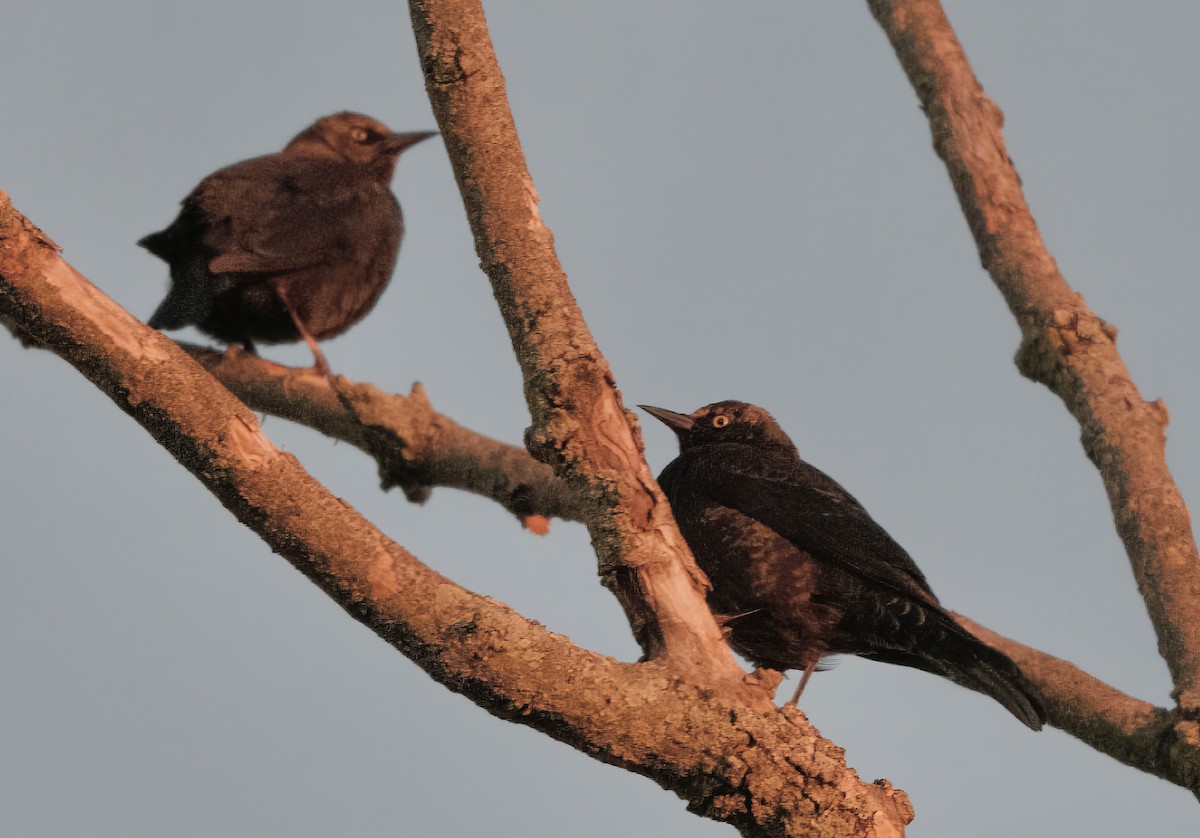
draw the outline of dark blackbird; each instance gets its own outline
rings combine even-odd
[[[144,237],[138,244],[169,263],[172,283],[167,295],[148,322],[154,328],[173,329],[191,325],[226,343],[239,343],[253,353],[254,342],[279,343],[304,339],[312,349],[317,368],[328,376],[328,367],[316,341],[340,334],[370,312],[391,278],[403,231],[402,212],[389,186],[400,153],[435,132],[392,133],[380,122],[361,114],[344,112],[321,118],[290,141],[282,152],[243,161],[209,174],[183,201],[181,213],[167,229]]]
[[[658,477],[685,538],[713,586],[708,603],[727,632],[732,648],[757,666],[779,670],[798,669],[804,672],[792,705],[824,655],[848,654],[922,669],[994,698],[1031,729],[1041,729],[1046,714],[1017,666],[1006,656],[962,629],[940,604],[913,560],[838,483],[801,459],[793,443],[765,410],[742,402],[724,400],[686,415],[654,407],[641,407],[672,428],[680,441],[680,454]]]

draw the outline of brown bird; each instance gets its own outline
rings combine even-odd
[[[794,705],[820,660],[827,655],[850,654],[927,671],[994,698],[1031,729],[1040,729],[1047,716],[1016,663],[964,630],[941,605],[913,560],[837,482],[801,459],[793,443],[766,410],[747,403],[724,400],[687,415],[643,405],[643,409],[670,426],[680,442],[680,454],[658,477],[684,538],[712,584],[708,603],[725,628],[732,648],[756,665],[778,670],[801,669],[804,674],[790,703]]]
[[[254,342],[277,343],[305,340],[313,351],[316,369],[328,377],[330,369],[316,341],[341,334],[371,311],[392,276],[403,232],[401,209],[389,186],[400,153],[437,132],[393,133],[378,121],[362,114],[343,112],[321,118],[291,140],[281,152],[243,161],[209,174],[182,202],[180,214],[168,228],[140,239],[139,244],[169,264],[172,286],[148,322],[154,328],[173,329],[191,325],[222,341],[255,351]]]

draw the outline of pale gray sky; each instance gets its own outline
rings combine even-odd
[[[489,4],[491,29],[532,173],[574,291],[627,399],[686,411],[723,397],[755,401],[771,410],[810,460],[842,481],[916,558],[945,604],[1160,705],[1171,686],[1077,427],[1054,397],[1015,373],[1016,326],[981,267],[914,95],[864,2],[622,2]],[[698,819],[650,781],[598,763],[531,730],[497,720],[438,685],[355,622],[239,524],[139,428],[63,362],[0,334],[0,523],[4,547],[0,570],[0,833],[13,836],[528,835],[733,836],[732,828]],[[164,293],[166,267],[133,244],[172,219],[179,198],[213,168],[276,149],[318,115],[360,109],[403,131],[434,128],[403,3],[363,0],[328,3],[43,0],[5,5],[0,46],[5,122],[0,138],[0,189],[62,246],[71,263],[139,317],[147,317]],[[1190,505],[1200,497],[1195,258],[1200,6],[1174,2],[1014,3],[948,2],[947,9],[986,89],[1007,114],[1006,135],[1036,217],[1069,282],[1121,330],[1120,347],[1145,398],[1164,398],[1171,412],[1168,459]],[[1105,758],[1055,729],[1031,734],[993,702],[924,673],[849,659],[809,684],[802,707],[867,780],[886,776],[914,798],[913,836],[1187,835],[1200,821],[1189,793]],[[436,406],[470,427],[517,443],[527,422],[517,368],[478,263],[443,147],[430,141],[403,156],[395,183],[409,224],[395,283],[370,318],[325,348],[334,370],[397,392],[423,380]],[[443,488],[421,509],[379,489],[373,465],[359,452],[269,417],[264,429],[336,492],[432,567],[591,648],[628,660],[638,654],[617,603],[599,586],[584,528],[556,521],[548,539],[530,537],[492,503]],[[670,432],[651,421],[645,435],[656,470],[676,454]],[[266,348],[272,359],[308,363],[304,347]]]

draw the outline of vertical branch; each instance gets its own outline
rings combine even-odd
[[[740,680],[742,673],[727,650],[704,601],[705,579],[694,563],[642,455],[642,445],[635,421],[622,405],[612,374],[585,324],[554,251],[553,238],[538,212],[538,197],[526,167],[481,6],[477,0],[412,0],[410,7],[428,92],[454,167],[483,268],[489,277],[521,367],[532,421],[526,440],[531,452],[591,498],[594,510],[588,522],[605,581],[622,601],[641,644],[653,658],[662,655],[722,678]]]
[[[1167,468],[1164,449],[1167,412],[1161,401],[1147,402],[1141,396],[1115,347],[1116,329],[1098,317],[1066,282],[1045,245],[1023,195],[1020,180],[1004,146],[1001,111],[984,94],[938,0],[868,0],[871,10],[885,31],[928,116],[937,153],[945,163],[985,266],[1017,320],[1024,338],[1016,360],[1022,373],[1055,391],[1081,426],[1083,447],[1101,473],[1117,525],[1175,685],[1173,695],[1184,713],[1200,713],[1200,565],[1187,508]]]

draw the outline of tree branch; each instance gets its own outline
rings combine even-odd
[[[1046,248],[1024,198],[1019,177],[1007,153],[1001,129],[1002,113],[984,94],[938,0],[868,0],[871,10],[885,31],[928,116],[937,154],[943,159],[985,266],[1016,318],[1024,336],[1016,361],[1023,374],[1056,392],[1081,426],[1083,447],[1101,473],[1115,519],[1175,686],[1172,694],[1185,718],[1200,719],[1200,562],[1186,506],[1167,468],[1164,449],[1167,412],[1163,403],[1143,400],[1117,351],[1115,327],[1096,316],[1066,282]]]
[[[200,347],[183,346],[251,407],[289,418],[356,445],[379,459],[381,473],[391,473],[386,463],[410,459],[413,465],[399,465],[400,480],[412,470],[435,476],[441,469],[426,463],[463,461],[467,475],[483,474],[482,481],[457,480],[447,469],[445,481],[435,478],[419,486],[451,485],[491,497],[519,514],[564,515],[554,507],[540,505],[544,497],[552,504],[564,487],[547,466],[535,462],[524,449],[503,445],[460,428],[451,420],[433,412],[419,384],[409,398],[382,393],[372,386],[338,380],[340,388],[354,403],[348,410],[325,379],[309,368],[288,368],[237,351],[222,353]],[[976,636],[1013,658],[1033,683],[1052,724],[1118,761],[1193,790],[1200,797],[1200,740],[1195,722],[1185,719],[1178,710],[1168,711],[1127,695],[1065,661],[998,634],[958,613],[955,618]],[[490,486],[518,487],[531,504],[523,513],[506,504],[512,490],[488,491]],[[356,412],[384,435],[377,444],[368,445]],[[432,422],[458,429],[445,436],[425,431]],[[441,444],[450,446],[450,454],[438,451]]]
[[[415,383],[409,397],[386,393],[367,383],[356,383],[340,376],[336,392],[325,377],[306,369],[286,367],[236,349],[220,352],[201,346],[181,344],[182,348],[251,408],[300,423],[329,436],[352,444],[376,460],[384,490],[399,486],[412,502],[424,502],[433,486],[448,486],[488,497],[523,519],[533,514],[582,522],[587,509],[585,502],[545,465],[534,460],[525,448],[505,444],[470,430],[433,409],[424,387]]]
[[[668,656],[717,688],[745,691],[746,684],[705,602],[706,581],[677,529],[667,503],[646,464],[636,419],[623,407],[610,370],[593,339],[572,296],[554,250],[552,235],[539,216],[537,195],[527,169],[479,0],[411,0],[410,7],[427,90],[454,168],[483,268],[489,277],[522,370],[532,421],[526,440],[532,454],[546,463],[590,501],[594,510],[587,521],[605,583],[613,590],[625,609],[638,640],[650,657]],[[764,709],[770,705],[770,695],[744,696]]]
[[[884,782],[865,784],[845,765],[841,749],[820,738],[801,713],[751,708],[684,677],[667,660],[627,665],[579,648],[496,601],[471,593],[431,570],[331,494],[262,434],[254,414],[165,336],[140,323],[65,263],[50,240],[11,207],[7,195],[0,191],[0,318],[27,343],[53,351],[77,368],[194,474],[234,515],[356,618],[413,660],[439,682],[501,718],[526,724],[601,760],[643,774],[688,800],[693,811],[737,826],[745,835],[900,836],[913,813],[905,795]]]
[[[1003,652],[1015,661],[1036,688],[1051,724],[1069,733],[1095,749],[1121,762],[1189,789],[1200,799],[1200,728],[1177,709],[1169,711],[1132,697],[1097,679],[1070,663],[1002,636],[960,614],[954,614],[957,621],[985,642]]]

